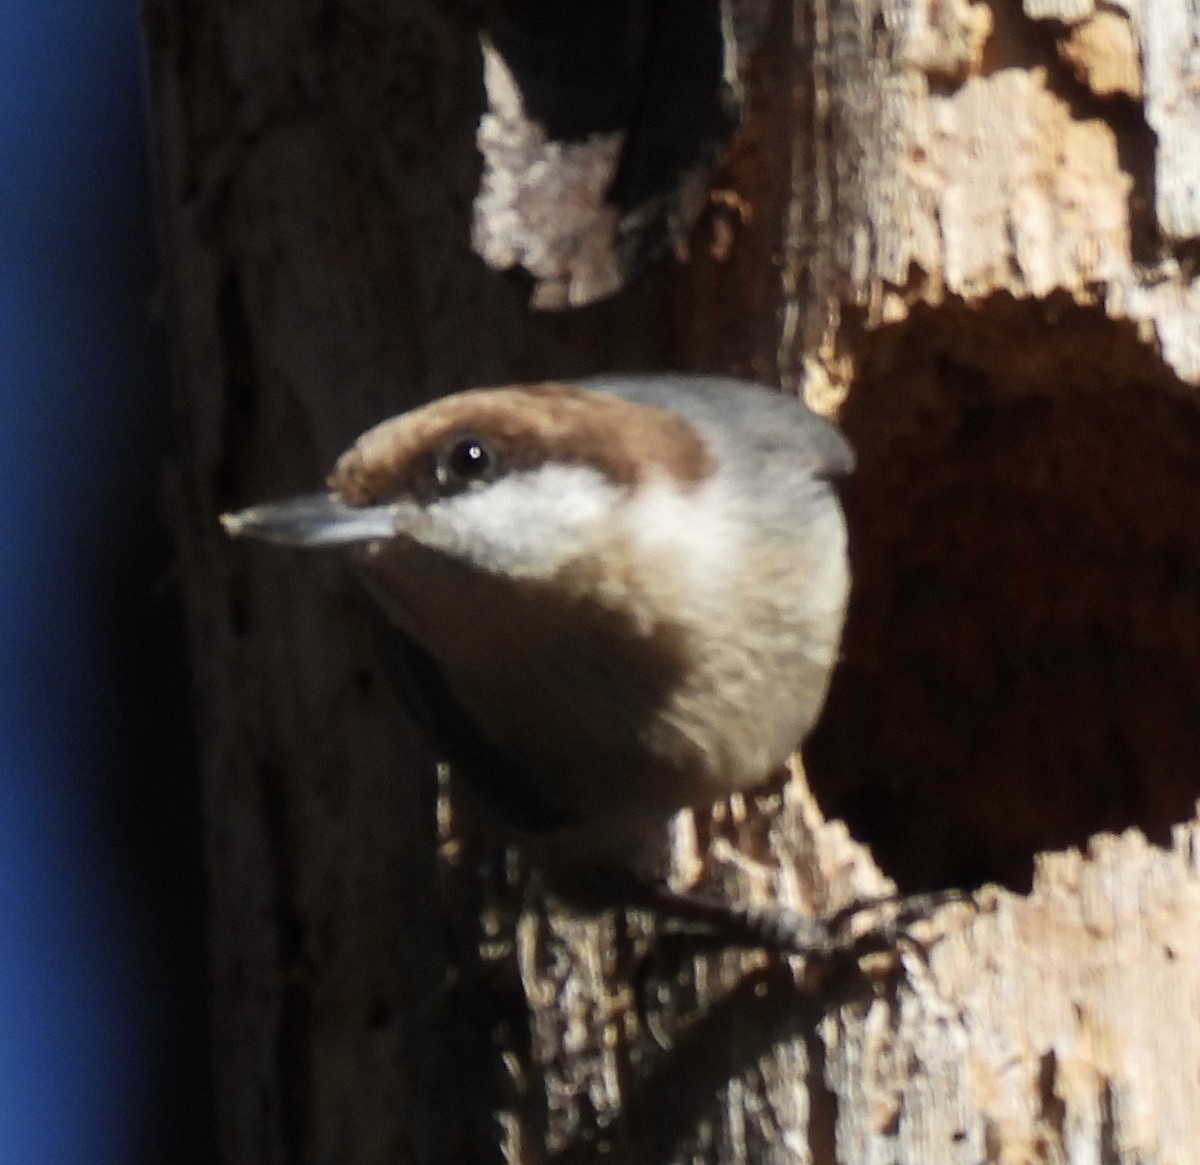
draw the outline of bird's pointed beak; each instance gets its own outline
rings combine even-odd
[[[250,507],[237,512],[221,514],[220,521],[227,534],[235,538],[247,537],[295,547],[326,547],[347,545],[393,537],[400,528],[398,507],[394,505],[350,506],[331,492],[297,497],[279,502]]]

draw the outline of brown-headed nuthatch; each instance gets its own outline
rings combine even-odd
[[[660,826],[681,808],[702,806],[765,782],[809,732],[821,708],[838,648],[848,591],[846,528],[832,481],[851,471],[853,456],[837,429],[792,398],[732,379],[668,375],[596,378],[580,384],[551,383],[460,392],[382,423],[364,434],[336,464],[328,492],[248,509],[222,518],[228,532],[301,547],[346,547],[377,601],[408,642],[425,714],[450,765],[518,826],[553,831],[583,858],[606,858]]]

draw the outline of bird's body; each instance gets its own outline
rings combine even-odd
[[[450,759],[515,821],[562,830],[588,853],[646,834],[683,807],[703,805],[765,781],[809,731],[822,705],[838,646],[848,587],[845,525],[831,480],[850,471],[852,456],[837,430],[798,403],[769,390],[726,379],[674,377],[601,378],[582,385],[542,385],[463,392],[381,423],[342,457],[330,479],[331,494],[253,509],[225,519],[230,530],[302,545],[346,545],[376,599],[394,625],[416,644],[424,694],[434,702]]]

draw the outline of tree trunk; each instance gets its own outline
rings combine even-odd
[[[720,102],[696,134],[669,198],[640,202],[628,103],[559,149],[551,124],[562,94],[539,97],[515,64],[534,3],[489,13],[484,49],[466,4],[271,4],[261,0],[147,0],[146,19],[184,458],[171,486],[195,656],[205,762],[219,1142],[227,1164],[503,1161],[1193,1161],[1200,1138],[1200,824],[1188,823],[1200,783],[1200,413],[1200,189],[1199,18],[1182,0],[1003,4],[909,0],[727,0],[719,21],[742,121],[703,199],[723,133]],[[639,915],[578,916],[547,903],[520,858],[478,840],[381,671],[369,604],[338,560],[226,544],[215,518],[222,510],[314,488],[342,449],[375,420],[460,387],[617,369],[719,370],[781,384],[842,421],[860,460],[846,493],[856,589],[829,708],[792,782],[675,827],[668,856],[675,883],[824,913],[889,886],[870,856],[904,889],[1001,883],[915,927],[917,943],[824,976],[757,955],[680,951]],[[620,6],[620,21],[666,21],[670,3]],[[589,70],[570,55],[556,80],[568,92]],[[689,59],[673,59],[668,92],[695,75]],[[670,18],[688,24],[718,11],[698,2]],[[616,19],[587,33],[603,57]]]

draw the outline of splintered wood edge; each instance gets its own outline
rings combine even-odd
[[[940,941],[905,958],[906,975],[897,993],[827,1016],[821,1031],[828,1050],[825,1079],[838,1099],[838,1153],[841,1160],[874,1160],[883,1141],[893,1142],[900,1162],[936,1162],[965,1159],[1074,1161],[1088,1159],[1188,1162],[1200,1140],[1197,1069],[1200,1049],[1200,820],[1177,826],[1169,849],[1152,845],[1137,831],[1093,837],[1085,853],[1074,850],[1039,857],[1033,890],[1026,898],[991,887],[975,895],[976,913],[957,905],[944,907]]]

